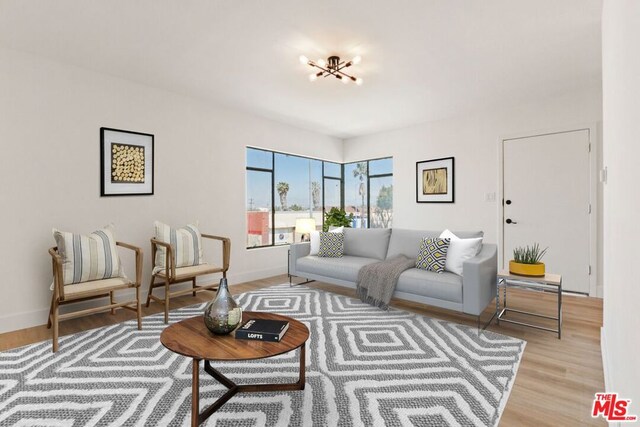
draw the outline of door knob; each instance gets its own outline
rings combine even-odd
[[[508,199],[505,203],[508,205],[509,205],[513,202],[512,201]]]
[[[509,224],[516,224],[518,223],[514,221],[509,218],[507,220],[506,218],[506,223]]]

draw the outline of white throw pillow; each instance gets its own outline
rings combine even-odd
[[[310,234],[310,255],[317,256],[319,251],[320,245],[320,238],[319,231],[312,231]],[[345,227],[330,227],[329,231],[335,233],[342,233]]]
[[[482,247],[483,237],[478,238],[462,239],[447,229],[438,237],[443,238],[450,238],[450,243],[446,258],[445,270],[452,272],[461,276],[463,275],[463,264],[465,261],[474,257],[479,253]]]

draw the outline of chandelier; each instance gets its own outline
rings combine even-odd
[[[348,61],[341,61],[340,57],[336,56],[331,56],[326,60],[320,59],[317,61],[313,61],[302,54],[299,58],[301,63],[310,66],[315,69],[313,73],[309,75],[309,80],[314,81],[321,77],[327,77],[332,76],[346,84],[351,81],[358,85],[362,85],[363,80],[347,73],[342,70],[357,64],[361,62],[361,57],[357,56]]]

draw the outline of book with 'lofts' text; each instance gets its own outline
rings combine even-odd
[[[255,340],[279,342],[289,328],[289,322],[277,320],[257,319],[250,319],[237,329],[236,328],[235,339]]]

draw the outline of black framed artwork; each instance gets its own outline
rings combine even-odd
[[[443,158],[416,162],[416,203],[454,203],[454,157]]]
[[[121,196],[154,195],[154,135],[143,133],[103,127],[100,130],[101,152],[100,158],[101,168],[101,196]]]

